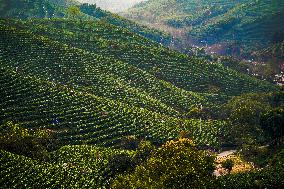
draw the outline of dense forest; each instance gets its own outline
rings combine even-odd
[[[92,5],[71,0],[0,0],[0,153],[0,188],[191,188],[282,188],[284,184],[284,151],[283,147],[284,107],[284,88],[264,80],[246,74],[247,65],[228,56],[216,57],[200,53],[186,53],[171,47],[173,34],[156,29],[152,29]],[[277,43],[257,52],[268,59],[272,53],[279,57],[283,56],[283,44]],[[137,5],[134,9],[141,9],[149,3],[160,2],[151,0]]]

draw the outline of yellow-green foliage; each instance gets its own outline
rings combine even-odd
[[[70,6],[67,10],[68,15],[72,18],[75,18],[79,16],[80,14],[81,13],[79,8],[75,6]]]
[[[112,184],[112,188],[193,188],[212,187],[213,181],[212,173],[214,169],[214,157],[209,155],[204,151],[198,150],[192,140],[186,138],[182,138],[176,141],[169,141],[160,148],[152,153],[150,157],[146,163],[136,167],[135,171],[131,174],[126,175],[122,175],[116,178]]]
[[[35,129],[37,130],[31,130],[21,127],[21,125],[8,121],[0,126],[0,149],[2,149],[21,155],[23,155],[37,159],[43,160],[48,158],[46,143],[47,145],[47,142],[50,147],[53,143],[53,142],[50,138],[51,136],[49,132],[45,130]]]

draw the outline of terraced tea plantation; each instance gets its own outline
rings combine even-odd
[[[130,152],[124,151],[119,151],[106,148],[100,148],[88,146],[66,146],[53,153],[49,163],[43,164],[32,159],[23,156],[17,155],[1,150],[0,152],[1,156],[0,160],[1,174],[1,187],[10,188],[11,186],[19,188],[31,188],[36,187],[43,188],[59,188],[72,186],[74,188],[104,188],[107,186],[105,178],[108,178],[109,171],[107,166],[108,162],[108,157],[115,154],[120,154],[124,153],[131,154]]]
[[[34,129],[39,128],[47,129],[55,133],[60,140],[73,144],[80,144],[84,143],[97,144],[103,146],[119,146],[123,137],[131,135],[148,139],[155,143],[160,144],[171,138],[176,138],[180,130],[180,119],[150,111],[144,108],[140,108],[85,92],[50,82],[42,81],[31,76],[21,76],[15,71],[8,69],[1,69],[1,85],[2,89],[1,94],[2,98],[1,103],[2,108],[1,113],[1,120],[12,120],[20,123],[25,127]],[[184,120],[183,123],[187,130],[192,131],[193,136],[200,145],[212,145],[215,147],[220,147],[219,138],[225,132],[225,123],[219,122],[214,123],[210,121],[189,120],[191,121]],[[203,134],[209,137],[202,138]]]
[[[47,11],[45,16],[31,12],[24,17],[14,2],[10,5],[18,17],[9,12],[5,12],[5,17],[22,18],[18,19],[5,18],[0,19],[0,142],[0,186],[4,188],[109,188],[114,178],[118,175],[133,170],[144,161],[145,162],[154,149],[160,149],[166,141],[184,137],[188,137],[193,140],[199,149],[208,149],[219,150],[224,146],[232,143],[231,137],[231,122],[218,116],[224,104],[233,97],[250,92],[271,92],[279,90],[276,86],[239,73],[216,63],[211,63],[201,58],[186,55],[163,46],[169,40],[163,33],[145,28],[134,23],[88,5],[79,5],[72,1],[60,1],[60,6],[47,1],[22,1],[25,6],[35,3],[33,11],[37,12],[42,7],[54,6],[51,13]],[[64,10],[71,5],[71,9]]]

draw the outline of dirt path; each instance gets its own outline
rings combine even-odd
[[[238,150],[227,150],[229,151],[224,151],[218,154],[217,153],[217,158],[219,158],[227,156],[232,154],[236,152]]]
[[[217,155],[217,159],[219,159],[230,155],[235,153],[236,152],[238,151],[236,150],[227,150],[229,151],[224,151],[218,154]],[[224,172],[225,170],[221,167],[220,163],[219,166],[218,164],[213,174],[218,177],[219,176],[221,176]]]

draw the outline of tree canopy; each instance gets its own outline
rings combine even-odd
[[[168,141],[160,148],[153,152],[148,160],[144,164],[137,166],[134,172],[130,174],[120,176],[113,182],[112,187],[115,188],[185,188],[206,188],[214,186],[214,180],[212,174],[214,170],[214,157],[201,150],[198,150],[193,141],[187,138],[182,138],[176,141]]]

